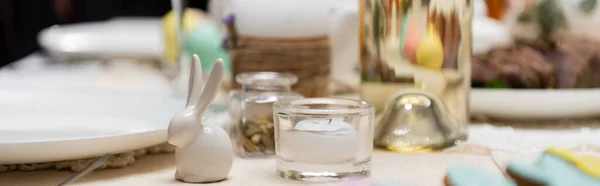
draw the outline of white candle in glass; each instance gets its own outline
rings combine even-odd
[[[316,164],[329,164],[342,163],[354,159],[359,146],[357,130],[350,124],[340,119],[318,118],[320,119],[313,119],[303,120],[297,123],[292,130],[283,130],[279,135],[279,145],[278,156],[293,161]]]

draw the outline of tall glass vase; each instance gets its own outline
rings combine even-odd
[[[173,10],[174,15],[174,19],[176,34],[176,38],[177,44],[176,48],[177,53],[175,63],[180,64],[185,52],[185,44],[183,28],[183,17],[186,5],[186,0],[171,0],[172,12]]]
[[[171,0],[171,4],[173,13],[176,37],[176,41],[177,43],[175,47],[176,54],[174,59],[176,60],[171,63],[175,63],[174,69],[176,70],[176,74],[175,83],[177,88],[182,92],[188,92],[189,86],[189,76],[191,65],[190,63],[191,57],[187,50],[186,51],[183,24],[183,18],[187,5],[187,0]]]
[[[468,119],[471,64],[471,42],[472,0],[361,0],[361,31],[360,36],[361,68],[361,96],[363,100],[373,103],[376,107],[378,114],[383,113],[388,109],[386,105],[395,95],[404,90],[417,90],[437,97],[448,110],[450,114],[458,123],[457,130],[452,136],[445,138],[444,144],[451,144],[462,139],[466,139]],[[397,130],[389,131],[386,137],[388,141],[380,145],[392,150],[403,151],[412,151],[416,149],[431,148],[437,146],[431,142],[433,134],[429,135],[423,126],[398,124]],[[417,121],[420,115],[414,115]],[[419,131],[419,135],[410,134]]]

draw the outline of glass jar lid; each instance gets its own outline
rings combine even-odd
[[[236,81],[241,84],[247,85],[268,86],[280,86],[291,85],[295,84],[298,80],[297,76],[291,73],[264,72],[249,72],[245,73],[241,73],[236,76]]]

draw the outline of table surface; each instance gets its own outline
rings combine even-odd
[[[487,126],[471,128],[470,140],[476,149],[468,149],[472,146],[465,145],[466,149],[441,153],[413,154],[404,154],[389,152],[377,151],[373,153],[372,166],[372,177],[379,179],[392,180],[412,186],[432,186],[443,185],[443,179],[448,166],[455,163],[469,164],[495,174],[502,175],[499,169],[504,165],[497,166],[494,159],[501,163],[493,153],[489,153],[491,149],[477,147],[490,147],[517,152],[529,150],[539,151],[550,145],[561,144],[566,147],[575,147],[581,144],[583,149],[591,149],[588,147],[597,147],[600,153],[600,146],[588,146],[582,142],[590,142],[600,131],[590,132],[590,128],[567,135],[557,135],[554,130],[542,131],[535,127],[539,134],[533,133],[529,130],[522,134],[511,128],[494,128]],[[52,89],[78,90],[83,89],[120,91],[131,92],[142,92],[146,94],[172,94],[168,91],[170,84],[149,68],[142,68],[124,63],[114,63],[110,65],[85,65],[74,68],[60,68],[47,65],[39,55],[32,55],[19,62],[20,66],[18,71],[2,70],[0,74],[0,83],[5,88],[26,88],[38,91]],[[87,186],[136,185],[181,185],[182,183],[174,180],[174,158],[172,154],[159,154],[140,157],[134,164],[118,169],[99,170],[90,174],[73,184]],[[275,173],[275,159],[244,159],[236,158],[230,176],[226,181],[209,184],[222,186],[235,185],[251,186],[256,185],[303,185],[278,179]],[[0,186],[34,186],[55,185],[76,174],[70,171],[46,170],[44,171],[0,173]],[[328,183],[319,185],[339,185],[339,183]],[[557,140],[548,141],[548,136]],[[135,72],[138,76],[130,76]],[[505,159],[515,158],[509,156]]]
[[[496,165],[490,156],[470,154],[448,153],[413,154],[404,154],[389,152],[377,151],[373,153],[372,166],[372,177],[377,179],[392,180],[408,185],[419,186],[434,186],[443,185],[443,180],[446,168],[450,165],[457,163],[472,165],[487,171],[501,175],[500,169]],[[173,179],[173,175],[175,171],[173,154],[158,154],[141,157],[135,164],[119,169],[111,169],[95,171],[79,180],[72,185],[93,186],[134,185],[157,186],[180,185],[184,184]],[[206,185],[225,186],[237,186],[241,185],[248,186],[291,185],[306,185],[279,179],[275,173],[275,158],[251,159],[235,158],[232,170],[228,179],[224,181]],[[47,171],[19,172],[12,172],[0,174],[0,186],[32,186],[55,185],[75,174],[69,171],[45,170]],[[340,185],[340,183],[309,184],[312,185]]]

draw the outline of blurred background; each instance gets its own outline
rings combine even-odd
[[[406,81],[440,94],[452,80],[457,80],[461,91],[461,105],[471,104],[472,110],[490,113],[500,113],[498,104],[487,94],[492,92],[505,100],[529,100],[539,106],[542,99],[564,98],[565,92],[555,90],[574,89],[587,96],[581,100],[590,100],[600,84],[600,35],[594,31],[600,28],[600,13],[597,0],[492,0],[456,1],[447,5],[434,0],[304,0],[300,2],[268,0],[4,0],[0,2],[0,89],[17,88],[33,88],[47,90],[93,90],[153,93],[182,96],[187,88],[186,79],[189,68],[189,56],[194,53],[200,56],[203,71],[207,72],[218,57],[224,59],[227,75],[222,87],[224,92],[241,87],[234,79],[235,75],[245,72],[264,71],[293,72],[300,80],[292,89],[308,97],[321,97],[333,95],[352,95],[382,105]],[[417,61],[417,46],[425,32],[425,22],[435,25],[437,31],[443,46],[443,61]],[[419,1],[425,9],[431,4],[459,9],[457,16],[418,15],[432,18],[423,19],[409,18],[409,9],[417,7]],[[367,19],[377,11],[365,12],[363,6],[374,3],[387,13],[379,18],[385,22],[383,27],[371,30],[381,38],[373,43],[364,31],[373,28]],[[443,73],[428,73],[443,62]],[[512,110],[517,108],[503,106],[501,110]],[[420,53],[436,51],[435,47]],[[372,51],[383,51],[380,57]],[[539,110],[545,110],[548,106],[540,106]],[[556,114],[567,112],[557,109]],[[366,62],[375,58],[376,63]]]
[[[124,16],[128,16],[161,17],[171,10],[171,4],[170,0],[69,0],[4,0],[0,2],[0,65],[4,66],[27,55],[40,50],[40,46],[37,40],[38,33],[43,29],[53,25],[57,25],[86,22],[104,21],[115,17]],[[208,0],[190,0],[187,6],[203,10],[207,9]]]

